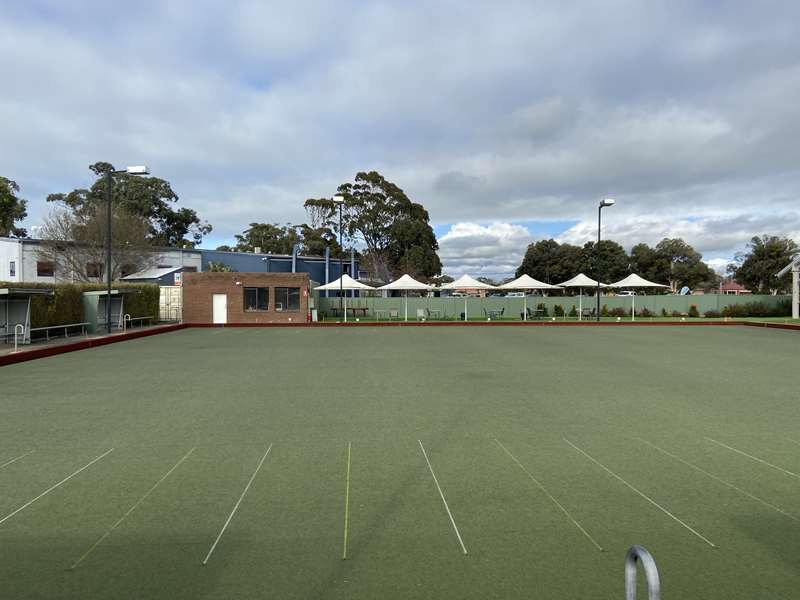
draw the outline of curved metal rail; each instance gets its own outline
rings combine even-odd
[[[14,353],[18,352],[18,335],[21,335],[24,344],[25,336],[25,326],[22,324],[16,324],[14,330]]]
[[[637,561],[641,562],[644,571],[647,584],[649,600],[661,600],[661,588],[658,570],[654,559],[647,549],[639,545],[634,545],[628,550],[625,561],[625,596],[626,600],[636,600],[637,576]]]

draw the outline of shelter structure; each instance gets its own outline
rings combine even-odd
[[[30,343],[31,313],[31,302],[33,296],[53,296],[55,290],[46,288],[1,288],[0,293],[0,331],[3,341],[7,341],[17,333],[22,335],[17,341],[26,344]]]
[[[441,286],[441,289],[452,290],[487,290],[496,289],[496,287],[479,281],[468,275],[465,275],[454,281]],[[465,296],[464,301],[464,321],[468,321],[467,304],[467,299]]]
[[[433,287],[427,284],[418,281],[407,274],[405,274],[396,280],[378,288],[378,290],[385,290],[389,291],[393,290],[404,291],[404,320],[408,322],[408,291],[429,291],[433,289]]]
[[[580,274],[568,280],[557,285],[562,288],[577,288],[579,292],[579,320],[582,320],[583,309],[582,306],[582,301],[583,289],[588,288],[596,290],[598,286],[598,282],[590,278],[581,272]],[[600,287],[607,287],[606,284],[600,283]]]
[[[561,288],[557,285],[553,285],[538,281],[526,274],[525,274],[511,281],[499,286],[499,289],[510,290],[556,290]],[[525,294],[523,302],[523,320],[527,321],[528,312],[527,307],[527,294]]]
[[[363,290],[374,291],[375,288],[357,281],[345,273],[343,276],[336,280],[324,285],[315,288],[316,291],[336,291]],[[344,322],[347,323],[347,298],[346,295],[339,301],[343,301],[343,308]]]
[[[782,277],[791,271],[792,274],[792,319],[800,319],[800,256],[796,256],[793,261],[776,274],[778,277]]]
[[[608,285],[607,287],[621,289],[634,289],[632,290],[643,288],[668,288],[669,286],[649,281],[636,274],[632,274],[627,277],[617,282]],[[632,295],[632,304],[631,321],[635,320],[635,295]]]
[[[112,289],[110,298],[106,290],[95,290],[83,292],[82,296],[84,309],[85,320],[88,324],[87,328],[90,333],[102,331],[106,328],[107,311],[106,303],[110,301],[111,305],[111,329],[122,329],[124,325],[124,295],[131,293],[138,293],[138,290],[124,290]]]

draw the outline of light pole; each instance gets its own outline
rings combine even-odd
[[[343,242],[342,219],[343,204],[345,200],[343,196],[339,195],[333,197],[333,202],[339,207],[339,232],[340,254],[339,258],[340,276],[339,280],[340,282],[340,292],[339,296],[340,302],[340,312],[342,312],[343,304]],[[346,324],[346,313],[342,315]]]
[[[105,197],[107,205],[106,258],[106,275],[107,285],[106,308],[107,334],[111,334],[112,327],[111,322],[111,303],[112,281],[112,207],[114,175],[126,174],[131,175],[146,175],[150,173],[146,166],[129,166],[125,170],[107,171],[105,175]]]
[[[598,210],[597,244],[595,247],[595,275],[597,279],[596,321],[600,322],[600,298],[601,288],[599,268],[600,266],[600,250],[599,245],[601,238],[601,216],[603,208],[612,206],[615,204],[615,200],[610,198],[605,198],[599,203]]]

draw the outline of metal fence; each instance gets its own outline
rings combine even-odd
[[[168,321],[182,321],[182,288],[179,286],[160,286],[159,319],[161,322]]]
[[[790,295],[744,295],[740,296],[713,294],[684,296],[666,295],[636,295],[635,306],[638,315],[645,308],[656,316],[661,316],[663,310],[670,316],[673,312],[687,315],[693,305],[701,315],[710,311],[722,312],[725,307],[734,305],[759,302],[771,308],[792,300]],[[433,298],[408,298],[408,314],[410,320],[416,320],[418,308],[426,315],[431,314],[446,319],[459,319],[464,311],[465,299],[460,297]],[[491,311],[504,311],[503,318],[520,318],[523,311],[523,298],[513,297],[466,298],[467,311],[470,318],[482,317]],[[551,296],[545,297],[536,295],[527,297],[527,306],[532,309],[543,303],[549,315],[553,315],[555,307],[559,304],[566,314],[580,306],[591,309],[596,306],[596,296]],[[347,303],[348,308],[366,309],[366,315],[373,318],[378,310],[382,315],[390,311],[399,311],[399,319],[404,317],[404,297],[385,298],[375,297],[359,298],[348,298]],[[601,308],[604,304],[609,311],[623,307],[629,314],[633,298],[620,296],[601,296]],[[319,309],[322,314],[331,315],[339,305],[339,299],[320,297]]]

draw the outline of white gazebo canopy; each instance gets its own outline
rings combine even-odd
[[[316,287],[315,290],[321,291],[354,290],[370,290],[374,292],[375,288],[355,280],[345,273],[341,278],[324,285]],[[345,295],[343,300],[344,304],[343,311],[345,324],[347,321],[347,299]]]
[[[559,287],[576,288],[595,288],[598,286],[598,282],[590,278],[581,272],[580,274],[564,282],[558,284]],[[607,287],[606,284],[600,283],[600,287]]]
[[[322,291],[336,291],[341,289],[344,290],[375,290],[375,288],[355,280],[345,273],[341,278],[324,285],[316,287],[315,290]]]
[[[537,289],[542,290],[547,290],[560,289],[559,286],[553,285],[538,281],[526,274],[524,274],[519,277],[511,281],[499,286],[500,289],[529,290]],[[527,321],[527,295],[525,295],[523,302],[523,320]]]
[[[427,284],[417,281],[408,274],[404,274],[403,276],[383,286],[375,288],[379,290],[416,290],[425,291],[433,289],[433,287]]]
[[[615,288],[624,288],[628,289],[633,288],[667,288],[669,286],[649,281],[636,274],[632,274],[627,277],[614,283],[608,285],[608,287]],[[631,321],[635,320],[635,296],[631,296],[632,300],[632,306]]]
[[[405,274],[393,282],[375,289],[382,290],[401,290],[406,292],[404,295],[404,305],[405,321],[408,321],[408,291],[427,291],[433,289],[433,287],[427,284],[418,281],[407,274]]]
[[[617,288],[667,288],[669,286],[649,281],[636,274],[632,274],[623,279],[609,285],[606,287]]]
[[[501,289],[513,289],[517,290],[536,289],[560,289],[559,286],[541,282],[533,278],[526,274],[523,275],[509,282],[503,284],[498,287]]]
[[[453,282],[442,285],[440,289],[449,289],[453,290],[466,289],[495,289],[495,286],[484,283],[477,280],[468,275],[464,275]]]
[[[450,283],[441,286],[441,289],[456,290],[487,289],[496,289],[494,286],[481,282],[468,275],[463,275],[462,277]],[[467,321],[467,299],[465,296],[464,303],[464,320]]]
[[[590,278],[581,272],[580,274],[566,281],[559,284],[558,285],[563,288],[579,288],[579,301],[578,316],[579,320],[582,320],[583,311],[582,308],[582,297],[584,288],[591,288],[596,290],[598,286],[598,282]],[[607,287],[606,284],[600,283],[600,287]]]

